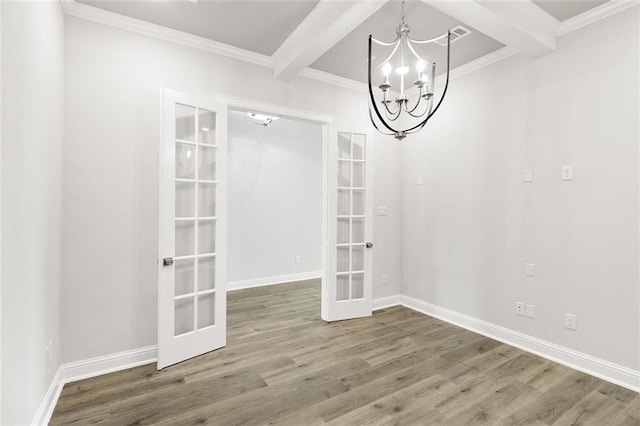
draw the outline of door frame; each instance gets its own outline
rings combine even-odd
[[[237,110],[258,112],[270,115],[276,115],[317,124],[322,126],[322,233],[322,254],[321,297],[321,318],[326,321],[330,321],[328,305],[330,293],[327,276],[329,257],[328,235],[330,217],[328,213],[329,201],[328,175],[329,171],[329,146],[337,143],[337,130],[335,126],[333,116],[294,108],[226,95],[217,95],[215,101],[227,105],[228,110]]]

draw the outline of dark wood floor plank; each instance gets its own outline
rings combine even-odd
[[[65,385],[51,420],[51,425],[74,424],[98,424],[109,425],[148,424],[184,425],[193,424],[239,425],[276,424],[296,426],[319,425],[435,425],[456,426],[464,424],[509,425],[558,425],[579,424],[640,426],[640,396],[635,392],[622,388],[442,321],[399,306],[377,311],[370,317],[327,323],[320,319],[320,280],[299,282],[228,292],[228,346],[159,371],[151,364]]]

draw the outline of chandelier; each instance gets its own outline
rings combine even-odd
[[[420,131],[441,105],[448,88],[449,75],[451,31],[438,37],[427,40],[416,40],[409,37],[410,28],[405,22],[405,0],[402,0],[401,24],[396,29],[397,38],[391,42],[384,42],[374,39],[370,34],[368,45],[368,71],[369,115],[373,126],[381,133],[388,135],[394,135],[396,139],[403,140],[407,135]],[[434,106],[436,63],[424,60],[418,53],[417,45],[422,45],[433,43],[444,45],[445,40],[447,49],[446,80],[444,89],[438,103]],[[372,69],[372,42],[391,49],[391,53],[379,65]],[[372,72],[381,69],[384,80],[377,87],[381,93],[376,101],[372,79]],[[415,64],[416,80],[410,85],[410,64]],[[392,89],[398,94],[394,100],[390,100]],[[394,79],[394,86],[390,81],[390,77]],[[393,70],[396,76],[391,76]]]

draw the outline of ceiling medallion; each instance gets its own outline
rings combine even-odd
[[[451,31],[438,37],[427,40],[416,40],[409,37],[410,28],[405,22],[405,1],[402,0],[401,24],[396,29],[397,38],[391,42],[384,42],[374,39],[370,34],[368,45],[368,73],[369,115],[372,123],[379,132],[388,135],[393,135],[397,140],[402,140],[408,135],[420,131],[441,105],[447,91],[449,78]],[[425,60],[417,53],[417,45],[433,44],[443,46],[445,41],[447,50],[446,69],[446,80],[443,92],[434,108],[436,63]],[[372,69],[372,42],[391,49],[391,53],[379,65]],[[377,87],[382,94],[377,101],[372,84],[372,72],[381,69],[384,80]],[[413,83],[409,84],[410,64],[415,64],[416,79]],[[391,90],[398,94],[393,100],[389,99]],[[392,76],[394,84],[390,82],[392,71],[396,75]],[[399,125],[398,119],[403,122],[403,126]]]

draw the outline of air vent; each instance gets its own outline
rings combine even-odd
[[[469,29],[460,25],[458,25],[450,30],[451,32],[451,37],[450,42],[453,43],[457,41],[471,33]],[[447,37],[442,37],[435,42],[445,47],[447,44]]]

